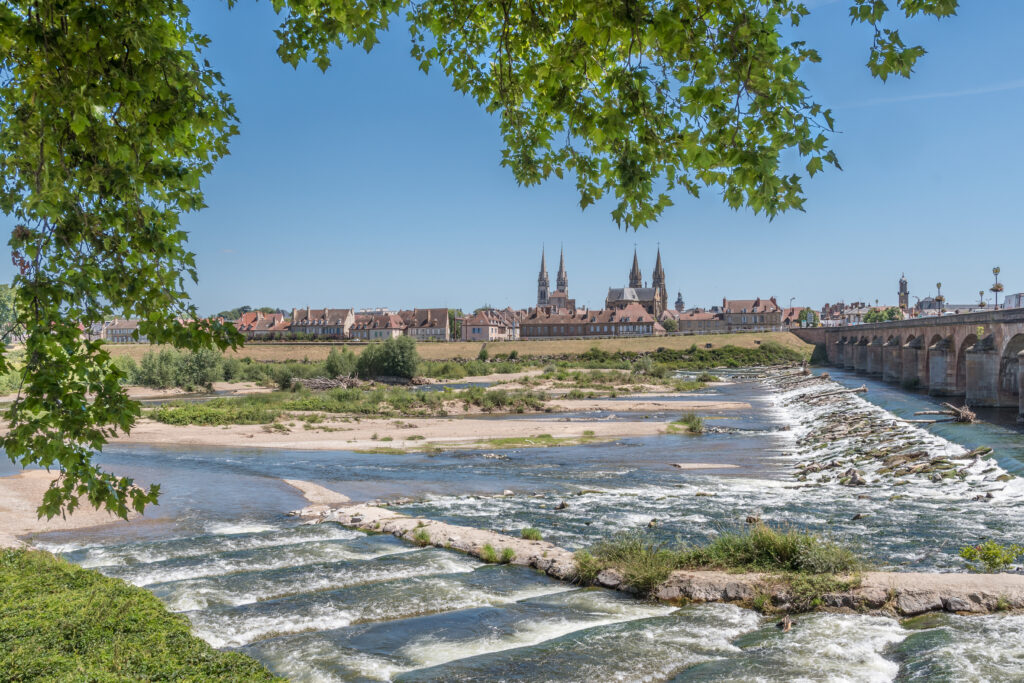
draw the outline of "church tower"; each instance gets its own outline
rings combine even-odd
[[[659,291],[662,310],[668,306],[667,290],[665,282],[665,274],[662,263],[659,246],[657,253],[656,265],[653,274],[652,287]]]
[[[638,262],[636,250],[634,250],[634,257],[631,271],[629,277],[629,288],[642,288],[643,286],[642,277]]]
[[[905,274],[901,274],[901,277],[899,281],[898,300],[900,309],[906,312],[909,308],[909,293],[908,282],[905,277]]]
[[[538,280],[537,306],[540,307],[548,305],[549,293],[549,280],[546,267],[545,254],[542,247],[542,258]]]
[[[675,303],[675,310],[681,313],[685,311],[685,306],[683,298],[681,292],[677,292],[677,297]]]
[[[564,261],[564,248],[560,255],[560,264],[556,281],[556,291],[568,294],[568,284]]]

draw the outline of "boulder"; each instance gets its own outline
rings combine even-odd
[[[896,610],[903,616],[914,616],[928,612],[941,610],[945,607],[939,594],[933,591],[921,590],[903,590],[897,597],[895,603]]]

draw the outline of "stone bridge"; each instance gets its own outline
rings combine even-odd
[[[829,363],[901,384],[907,388],[924,387],[931,395],[963,397],[969,406],[1017,407],[1019,419],[1024,419],[1024,308],[829,328],[824,327],[792,330],[803,341],[823,346]]]

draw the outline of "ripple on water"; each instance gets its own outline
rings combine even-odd
[[[962,682],[1013,681],[1024,680],[1024,614],[998,614],[986,616],[933,615],[929,628],[912,631],[896,651],[895,657],[900,663],[900,680],[913,681],[953,681]]]

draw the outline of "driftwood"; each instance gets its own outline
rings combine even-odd
[[[943,403],[944,410],[919,411],[914,413],[914,415],[941,415],[953,418],[953,421],[963,423],[972,423],[976,421],[976,414],[966,406],[958,407],[948,403]]]
[[[868,389],[866,385],[862,385],[861,387],[850,389],[845,389],[819,394],[812,398],[823,398],[838,395],[853,393],[867,393]]]

